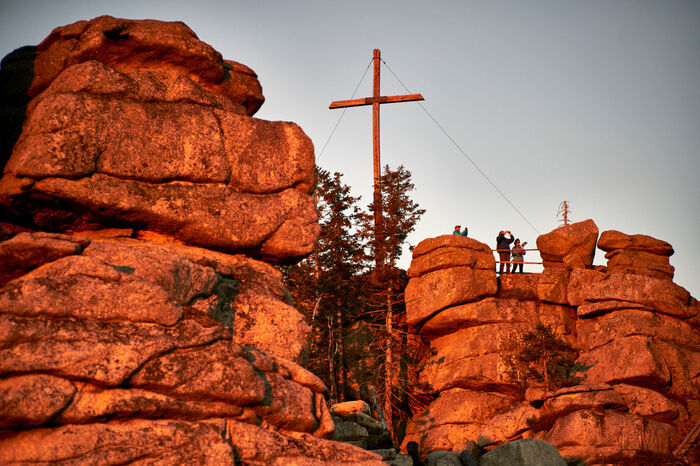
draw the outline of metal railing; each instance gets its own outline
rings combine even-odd
[[[496,264],[502,263],[507,264],[523,264],[542,265],[543,263],[542,262],[522,261],[524,262],[516,261],[501,261],[497,259]],[[508,252],[510,253],[513,252],[509,249],[492,249],[492,252],[497,253],[504,252]],[[535,248],[531,249],[522,249],[527,252],[530,251],[539,251],[539,249]]]

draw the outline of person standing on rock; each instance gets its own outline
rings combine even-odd
[[[468,228],[466,227],[465,226],[464,231],[459,231],[461,230],[461,226],[456,224],[455,229],[452,234],[457,235],[466,236],[464,237],[468,236]]]
[[[523,265],[524,259],[523,257],[526,253],[524,247],[528,242],[525,242],[521,244],[519,239],[515,239],[515,242],[511,252],[512,256],[513,268],[513,273],[518,273],[518,267],[520,267],[520,273],[523,273]]]
[[[499,274],[503,274],[504,265],[505,265],[506,273],[510,273],[510,245],[514,240],[511,232],[506,230],[507,231],[500,231],[496,239],[497,243],[497,250],[499,255],[500,261],[500,265]],[[510,236],[510,238],[506,238],[506,234]]]

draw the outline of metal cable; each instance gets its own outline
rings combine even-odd
[[[506,201],[527,223],[539,236],[540,233],[534,226],[516,206],[480,168],[474,161],[448,133],[430,113],[421,102],[417,102],[423,110],[428,116],[462,154],[466,158],[467,158],[476,169]],[[384,60],[380,59],[391,73],[409,94],[412,93],[402,81],[398,77]]]
[[[344,115],[348,108],[344,108],[334,126],[324,145],[316,159],[318,161],[322,156],[331,139],[338,127]],[[371,59],[366,68],[351,97],[353,99],[365,77],[371,65],[372,65],[373,59]]]

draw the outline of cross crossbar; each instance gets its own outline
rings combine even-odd
[[[329,109],[370,105],[376,102],[380,104],[387,103],[414,101],[423,101],[424,99],[421,94],[411,94],[409,95],[381,96],[376,98],[372,97],[362,98],[350,100],[335,101],[330,104]]]

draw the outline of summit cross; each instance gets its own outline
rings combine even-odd
[[[378,234],[382,216],[382,210],[380,184],[381,176],[380,151],[379,112],[380,104],[413,101],[420,101],[424,100],[421,94],[416,94],[389,96],[380,96],[380,64],[381,58],[379,49],[374,49],[373,54],[373,93],[372,97],[332,102],[329,107],[331,109],[353,107],[357,106],[372,105],[373,137],[373,157],[374,179],[374,214],[375,234]],[[379,239],[377,236],[377,248],[375,258],[377,268],[384,264],[384,258],[383,245],[379,245]]]

